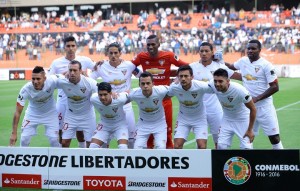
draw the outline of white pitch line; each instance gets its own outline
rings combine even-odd
[[[294,103],[292,103],[285,106],[281,107],[277,109],[276,110],[276,111],[280,111],[292,106],[298,104],[300,104],[300,101]],[[193,143],[197,140],[196,139],[192,139],[192,140],[185,142],[184,145],[188,145]],[[210,133],[209,136],[211,135]]]
[[[278,111],[279,111],[289,107],[300,103],[300,101],[297,102],[293,103],[292,103],[285,106],[281,107],[275,110]]]

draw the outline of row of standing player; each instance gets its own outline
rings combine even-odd
[[[124,61],[120,60],[120,49],[119,45],[115,43],[111,44],[108,50],[109,61],[105,62],[101,65],[99,65],[96,71],[92,73],[91,77],[95,78],[102,77],[103,80],[109,82],[112,86],[115,92],[129,91],[131,87],[131,75],[135,70],[135,66],[142,65],[144,71],[148,71],[154,75],[154,85],[170,85],[171,67],[172,63],[177,66],[188,65],[182,61],[171,52],[158,51],[159,45],[159,39],[154,35],[150,35],[147,40],[147,46],[148,52],[141,52],[132,62]],[[248,44],[248,58],[245,62],[250,65],[259,60],[261,65],[252,67],[255,73],[250,75],[254,78],[249,80],[249,75],[243,74],[244,85],[248,81],[263,80],[257,76],[257,74],[264,75],[272,74],[273,78],[269,78],[263,83],[268,83],[270,86],[259,87],[260,93],[253,93],[249,90],[252,95],[255,102],[259,100],[270,99],[272,94],[276,92],[274,86],[278,88],[277,79],[271,64],[258,56],[262,45],[258,42],[254,41]],[[213,61],[213,48],[211,44],[207,43],[202,43],[200,50],[201,61],[190,64],[194,72],[194,79],[204,81],[212,80],[212,74],[216,69],[225,67],[223,63]],[[74,59],[81,62],[83,71],[87,68],[94,68],[93,63],[89,58],[75,55],[76,49],[76,41],[71,37],[67,37],[65,41],[66,57],[59,58],[52,63],[50,73],[55,74],[63,73],[67,71],[69,62]],[[214,94],[204,94],[204,103],[207,113],[207,119],[215,143],[217,143],[219,127],[221,127],[221,122],[223,114],[222,109]],[[262,126],[265,132],[269,137],[274,148],[282,148],[279,136],[278,121],[277,123],[276,112],[268,112],[274,115],[269,117],[272,127],[264,121],[256,120],[256,126],[263,122]],[[167,148],[173,148],[172,137],[172,103],[170,98],[165,98],[163,101],[167,124]],[[126,113],[126,117],[129,124],[129,147],[133,148],[133,140],[135,133],[134,117],[131,104],[124,107]],[[67,107],[67,103],[63,100],[65,96],[60,91],[58,92],[57,107],[59,114],[59,119],[63,122],[63,117]],[[227,68],[230,78],[241,79],[238,73],[232,72]],[[85,147],[84,137],[82,136],[77,136],[81,147]],[[13,132],[11,140],[11,146],[16,139]],[[148,144],[148,148],[153,147],[153,138],[152,143]],[[267,129],[278,129],[274,132],[268,131]],[[234,67],[238,67],[235,62]],[[238,63],[244,61],[238,61]],[[273,111],[271,107],[269,109]],[[125,85],[123,84],[125,80]]]

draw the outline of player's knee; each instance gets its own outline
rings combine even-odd
[[[31,139],[31,136],[21,136],[20,145],[22,147],[28,147],[30,143]]]
[[[118,147],[118,149],[128,149],[128,145],[126,144],[119,144]]]
[[[229,148],[229,145],[220,143],[217,144],[217,149],[220,150],[224,150]]]
[[[95,143],[90,143],[89,149],[90,148],[101,148],[101,146]]]
[[[61,144],[59,142],[57,137],[48,137],[49,142],[51,147],[61,147]]]

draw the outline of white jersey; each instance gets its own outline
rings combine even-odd
[[[64,92],[68,99],[68,110],[75,114],[83,114],[93,108],[91,102],[90,103],[90,98],[93,93],[97,92],[97,82],[94,80],[83,75],[80,76],[80,81],[76,84],[69,82],[69,79],[65,78],[61,75],[60,74],[58,81],[58,88],[61,88]]]
[[[249,120],[249,116],[250,110],[244,104],[249,102],[253,99],[252,98],[246,88],[242,86],[242,85],[235,82],[230,82],[230,84],[228,90],[224,93],[217,91],[214,85],[213,81],[212,81],[208,84],[210,85],[217,96],[223,108],[223,119],[225,119],[229,121],[242,121]]]
[[[193,79],[206,82],[208,83],[209,81],[213,79],[213,74],[216,70],[220,68],[225,69],[228,73],[229,79],[234,73],[234,71],[230,69],[224,64],[222,64],[218,62],[212,61],[212,63],[206,66],[205,66],[201,63],[198,61],[190,64],[190,65],[193,70],[193,74],[194,78]],[[215,94],[205,94],[203,98],[204,104],[206,106],[206,110],[207,114],[211,114],[219,111],[222,110],[222,109],[219,103]]]
[[[34,86],[33,86],[32,82],[29,82],[24,85],[20,91],[17,101],[21,106],[25,106],[26,100],[29,100],[29,103],[26,112],[29,115],[39,117],[42,115],[54,112],[56,112],[55,101],[53,94],[54,91],[57,87],[57,78],[54,76],[48,76],[44,83],[44,87],[40,90],[35,90]]]
[[[163,109],[162,102],[163,98],[167,95],[168,91],[169,88],[167,86],[163,86],[159,85],[161,86],[153,86],[152,93],[152,95],[148,97],[145,97],[142,92],[141,88],[136,88],[131,91],[129,95],[129,99],[136,102],[138,104],[139,108],[139,118],[143,121],[151,122],[156,121],[165,120],[164,107]]]
[[[198,118],[201,116],[206,116],[205,107],[203,104],[203,97],[205,93],[213,93],[212,89],[209,87],[207,83],[198,81],[196,80],[192,80],[191,82],[192,84],[189,90],[185,90],[183,89],[181,84],[179,82],[178,84],[172,83],[169,89],[168,95],[171,96],[176,96],[180,104],[179,111],[179,112],[185,116],[194,117],[194,118]]]
[[[263,58],[258,59],[258,60],[251,63],[248,57],[243,57],[233,64],[236,69],[239,69],[242,75],[243,84],[250,93],[252,97],[256,97],[264,92],[270,87],[268,83],[274,82],[277,78],[274,67],[270,62]],[[273,104],[273,100],[272,96],[269,96],[269,97],[255,103],[256,106],[262,106],[266,105]]]
[[[101,123],[105,126],[118,126],[123,124],[126,123],[126,117],[125,113],[123,109],[124,104],[128,101],[128,95],[125,91],[124,93],[120,93],[117,99],[112,99],[112,103],[108,105],[105,105],[99,100],[98,93],[94,93],[90,99],[92,104],[94,105],[94,107],[99,113],[101,117]]]
[[[135,69],[136,67],[132,62],[128,61],[122,61],[121,64],[116,67],[110,65],[109,61],[104,61],[104,63],[100,66],[98,66],[98,69],[90,74],[90,77],[94,79],[101,77],[104,82],[106,82],[110,83],[114,92],[118,92],[118,93],[130,90],[131,88],[131,79],[132,73]]]
[[[62,74],[68,71],[68,66],[71,60],[66,59],[66,57],[61,57],[56,59],[52,62],[48,73],[51,74]],[[88,69],[93,70],[95,64],[89,57],[83,56],[76,56],[74,60],[76,60],[80,62],[82,66],[82,71],[86,71]],[[66,98],[64,95],[63,91],[60,89],[58,89],[58,99],[59,101],[66,100]]]

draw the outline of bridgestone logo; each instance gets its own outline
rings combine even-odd
[[[164,182],[137,182],[129,181],[128,183],[128,187],[164,187],[166,186]]]
[[[44,185],[63,185],[76,186],[80,186],[81,181],[64,181],[48,180],[44,180]]]

